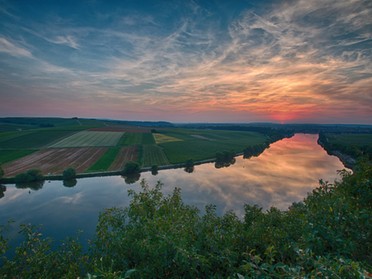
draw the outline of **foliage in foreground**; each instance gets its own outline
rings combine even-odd
[[[143,181],[141,193],[129,192],[132,198],[129,208],[109,208],[100,215],[95,239],[88,252],[83,252],[78,241],[70,240],[53,250],[49,239],[44,239],[36,229],[24,225],[21,230],[26,240],[16,248],[14,259],[3,257],[0,276],[7,278],[75,278],[79,276],[90,278],[284,278],[361,278],[370,276],[372,260],[371,252],[372,172],[372,165],[365,164],[359,166],[352,175],[342,170],[343,181],[332,184],[321,181],[320,186],[316,189],[301,203],[294,204],[285,212],[272,208],[266,212],[255,206],[246,205],[244,219],[239,219],[232,211],[218,217],[214,206],[207,206],[205,215],[201,215],[198,209],[183,203],[179,189],[175,189],[172,195],[163,196],[160,182],[152,189]],[[6,240],[0,235],[0,255],[8,249]]]

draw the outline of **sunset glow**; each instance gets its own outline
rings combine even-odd
[[[125,3],[112,1],[5,1],[0,2],[0,116],[38,116],[87,117],[138,120],[166,120],[174,122],[246,122],[269,121],[281,123],[301,122],[308,123],[372,123],[372,55],[371,46],[372,2],[368,0],[228,1],[148,1],[130,1]]]

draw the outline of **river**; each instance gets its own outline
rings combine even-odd
[[[235,164],[229,167],[216,169],[213,162],[195,166],[194,172],[188,173],[181,169],[162,170],[155,176],[148,172],[142,173],[140,180],[145,179],[150,185],[155,185],[158,180],[164,184],[163,189],[164,194],[171,193],[175,187],[180,187],[184,203],[197,206],[202,211],[206,204],[215,204],[219,215],[231,209],[242,217],[244,204],[256,204],[265,210],[273,206],[283,210],[287,209],[293,202],[299,202],[318,185],[319,178],[330,182],[339,177],[336,171],[345,168],[337,157],[328,155],[317,143],[318,135],[302,134],[296,134],[294,137],[275,142],[259,156],[248,159],[244,159],[240,156],[236,158]],[[58,239],[76,235],[78,230],[82,230],[80,237],[83,242],[93,237],[99,213],[106,208],[117,206],[127,206],[130,200],[127,193],[128,189],[140,190],[140,181],[130,184],[126,184],[124,179],[119,176],[78,179],[76,186],[72,187],[64,187],[62,181],[46,181],[41,189],[37,190],[25,189],[19,189],[14,185],[5,185],[6,189],[0,200],[0,224],[4,224],[10,219],[16,221],[9,233],[9,237],[16,241],[17,225],[28,223],[37,225],[42,224],[42,232],[46,235]]]

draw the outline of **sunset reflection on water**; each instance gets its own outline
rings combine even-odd
[[[294,202],[302,201],[306,194],[319,185],[319,179],[333,181],[339,177],[336,171],[345,168],[338,158],[327,154],[317,143],[318,135],[297,134],[289,139],[284,139],[273,144],[258,157],[253,157],[249,159],[244,159],[240,156],[236,158],[236,163],[231,167],[216,169],[212,163],[196,166],[193,173],[189,174],[179,169],[162,171],[155,178],[147,173],[141,176],[151,184],[155,184],[157,179],[163,182],[165,188],[180,186],[184,200],[200,207],[209,203],[215,204],[220,213],[230,210],[241,212],[243,204],[256,204],[266,209],[272,206],[285,210]]]

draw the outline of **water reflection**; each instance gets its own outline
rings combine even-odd
[[[130,174],[125,176],[121,176],[123,177],[126,184],[133,184],[140,180],[141,174],[139,173],[133,173],[135,174]]]
[[[66,180],[63,180],[63,186],[71,188],[72,187],[76,186],[77,183],[77,179],[70,179]]]
[[[316,142],[318,136],[297,134],[293,138],[274,143],[259,156],[244,160],[242,156],[236,158],[236,162],[229,167],[216,169],[213,163],[195,166],[192,174],[186,172],[182,169],[162,170],[155,176],[150,172],[124,179],[119,176],[78,179],[78,183],[55,181],[36,187],[27,184],[27,190],[19,185],[7,185],[5,197],[0,199],[0,223],[4,223],[10,219],[16,220],[17,224],[23,223],[44,224],[45,233],[58,239],[69,235],[73,235],[80,229],[85,230],[82,239],[92,238],[99,213],[105,208],[117,206],[128,206],[130,201],[127,195],[128,189],[139,190],[140,177],[145,179],[152,187],[158,181],[164,182],[163,193],[170,194],[176,186],[181,188],[184,202],[202,209],[208,204],[215,204],[220,215],[230,209],[242,216],[244,204],[256,204],[265,209],[275,206],[283,210],[287,208],[294,202],[301,201],[314,187],[318,186],[318,179],[332,181],[339,176],[336,171],[344,168],[338,158],[328,155]],[[0,195],[4,194],[4,190],[0,190]]]
[[[316,143],[317,135],[308,135],[298,134],[293,137],[273,144],[258,157],[253,157],[247,160],[240,156],[236,158],[236,163],[228,168],[215,169],[213,163],[196,166],[192,175],[176,170],[161,171],[155,179],[146,173],[142,177],[152,185],[158,180],[163,182],[168,191],[168,187],[181,187],[184,201],[197,205],[200,209],[209,203],[216,204],[218,212],[222,213],[232,209],[242,214],[243,204],[256,204],[265,209],[275,206],[283,210],[287,208],[294,202],[300,201],[314,188],[318,186],[318,181],[322,178],[331,182],[338,177],[336,170],[345,168],[337,157],[330,156]]]
[[[18,183],[16,184],[16,188],[23,189],[30,188],[28,189],[35,190],[39,190],[43,188],[45,181],[43,180],[39,180],[41,181],[36,181],[26,182]]]
[[[4,193],[6,190],[6,186],[0,184],[0,199],[4,197]]]

